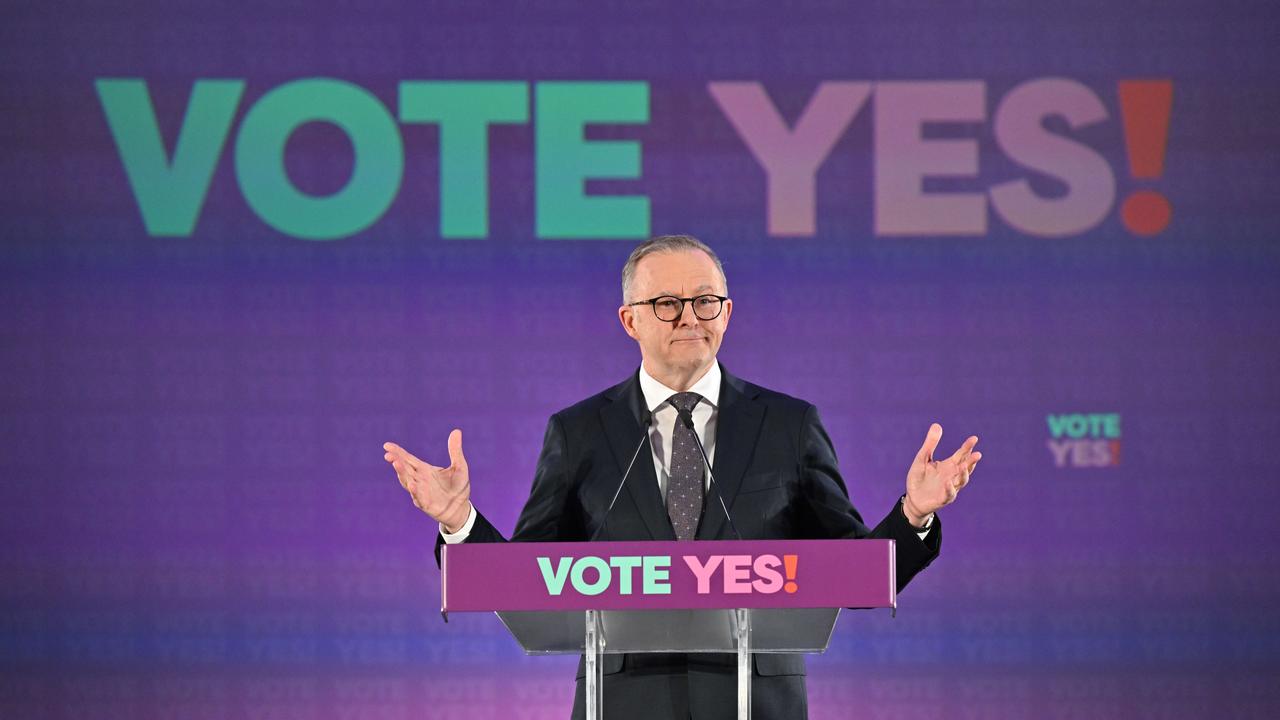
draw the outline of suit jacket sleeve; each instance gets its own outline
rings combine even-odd
[[[813,528],[812,537],[864,538],[891,539],[896,540],[896,565],[897,587],[900,591],[939,554],[941,539],[941,521],[936,515],[933,526],[923,542],[907,520],[898,502],[875,528],[869,530],[849,498],[847,489],[840,474],[833,446],[815,408],[810,404],[803,419],[799,441],[801,492],[804,498],[803,511],[810,516],[801,520],[800,527]]]

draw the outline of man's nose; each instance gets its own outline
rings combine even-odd
[[[680,314],[676,321],[677,325],[682,326],[691,326],[695,324],[699,321],[694,312],[692,301],[688,302],[682,302]]]

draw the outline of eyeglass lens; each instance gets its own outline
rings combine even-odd
[[[702,295],[691,299],[694,313],[697,318],[705,321],[715,319],[720,314],[722,302],[716,295]],[[653,306],[656,316],[662,321],[674,321],[679,317],[683,310],[684,301],[674,296],[664,296],[655,300]]]

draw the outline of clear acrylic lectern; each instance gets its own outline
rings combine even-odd
[[[737,654],[737,716],[742,720],[751,718],[752,653],[818,653],[826,650],[841,608],[896,608],[893,541],[889,540],[745,541],[465,544],[442,547],[442,613],[493,610],[527,654],[584,654],[586,667],[585,696],[588,720],[600,720],[603,706],[603,655],[620,653],[721,652]]]

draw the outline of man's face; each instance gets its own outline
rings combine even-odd
[[[708,367],[717,354],[732,311],[732,301],[725,301],[719,317],[708,321],[697,318],[690,303],[685,303],[678,318],[672,321],[659,321],[650,305],[624,306],[619,309],[619,317],[626,332],[638,342],[646,368],[653,375],[687,374]],[[636,265],[628,302],[641,301],[664,295],[686,298],[705,294],[726,295],[726,289],[714,262],[707,254],[699,250],[658,252],[645,256]]]

